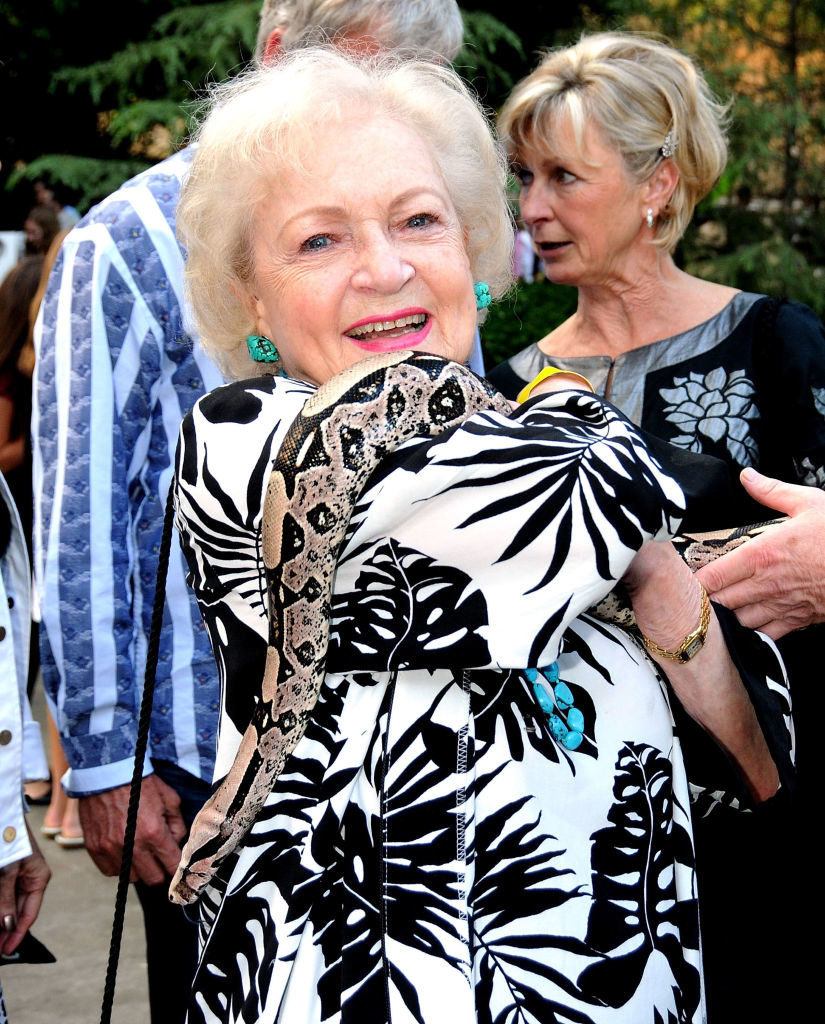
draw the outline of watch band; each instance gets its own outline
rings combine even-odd
[[[679,648],[674,651],[662,647],[642,634],[642,639],[648,650],[659,656],[684,664],[691,660],[703,647],[706,639],[709,626],[711,609],[708,594],[704,587],[699,583],[701,594],[700,620],[697,628],[686,636]]]

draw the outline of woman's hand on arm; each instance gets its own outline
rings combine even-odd
[[[760,801],[773,796],[779,785],[778,774],[752,705],[728,650],[712,608],[704,646],[689,660],[683,663],[649,652],[666,675],[676,696],[690,715],[710,734],[734,762],[754,799]],[[644,636],[668,651],[677,651],[685,638],[696,630],[700,622],[702,606],[702,591],[690,570],[669,542],[648,542],[639,551],[624,579],[631,599],[638,626]]]
[[[697,576],[714,600],[734,611],[743,625],[759,629],[775,640],[792,631],[811,624],[825,621],[825,492],[817,487],[789,484],[761,475],[750,468],[740,474],[743,485],[752,497],[767,507],[788,514],[789,519],[699,570]]]

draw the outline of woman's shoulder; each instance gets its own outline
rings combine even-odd
[[[288,393],[287,383],[292,384],[306,392],[309,386],[281,377],[275,377],[269,374],[262,374],[257,377],[249,377],[243,380],[230,381],[209,391],[195,402],[191,414],[202,415],[214,423],[246,421],[270,399],[276,395],[283,397]]]
[[[774,369],[781,374],[782,370],[794,365],[815,365],[820,372],[825,366],[825,329],[819,316],[809,305],[783,296],[771,296],[761,295],[752,307],[751,317],[742,324],[749,332],[755,355],[757,359],[775,363]]]
[[[199,418],[214,426],[252,423],[262,417],[272,415],[275,409],[281,409],[280,416],[292,407],[298,412],[313,389],[309,384],[295,380],[266,374],[250,378],[233,381],[212,390],[198,400],[189,414],[189,418]]]
[[[239,474],[253,471],[263,457],[265,461],[277,447],[314,389],[306,383],[285,378],[262,375],[258,377],[230,382],[215,389],[199,399],[183,420],[180,428],[179,459],[182,481],[191,483],[201,479],[206,468],[212,476],[237,478]]]
[[[811,307],[803,303],[783,296],[766,298],[764,305],[767,309],[772,308],[777,332],[807,335],[820,341],[825,335],[825,329],[819,316]]]

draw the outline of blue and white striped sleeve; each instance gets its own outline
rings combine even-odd
[[[173,455],[181,416],[203,392],[221,381],[214,366],[201,375],[180,318],[182,259],[170,224],[148,188],[127,185],[84,219],[67,237],[52,273],[36,329],[35,407],[32,420],[35,504],[35,576],[42,618],[42,674],[71,768],[65,786],[74,796],[96,792],[127,783],[131,777],[140,694],[164,500],[171,479]],[[195,626],[186,607],[182,613],[190,647]],[[175,638],[165,635],[165,641],[170,662]],[[168,749],[176,750],[170,721]],[[184,766],[204,776],[196,764]]]

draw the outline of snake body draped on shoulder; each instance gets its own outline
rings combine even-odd
[[[262,536],[268,595],[269,639],[261,696],[229,772],[196,817],[170,889],[170,898],[181,905],[193,902],[250,828],[305,729],[323,684],[329,629],[331,591],[339,553],[356,499],[381,459],[406,440],[416,436],[433,436],[456,426],[475,413],[492,410],[509,416],[513,406],[468,368],[425,353],[401,351],[369,357],[328,381],[311,396],[289,430],[274,462],[264,502]],[[674,543],[693,569],[741,543],[760,527],[680,538]],[[591,611],[597,617],[629,628],[634,624],[632,611],[618,588]]]
[[[273,785],[303,733],[322,686],[329,628],[330,596],[337,559],[355,501],[380,460],[405,440],[418,436],[432,436],[462,423],[468,416],[490,409],[510,414],[511,404],[469,369],[438,357],[404,350],[370,357],[331,379],[311,396],[289,431],[276,458],[265,496],[262,535],[269,608],[269,641],[261,696],[229,773],[197,815],[170,890],[170,899],[181,904],[193,902],[219,865],[251,827]]]

